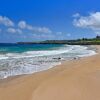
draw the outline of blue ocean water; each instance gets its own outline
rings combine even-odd
[[[45,50],[49,50],[56,49],[64,45],[60,44],[16,44],[4,43],[0,43],[0,53],[20,53],[28,51],[32,51],[36,50],[34,51]]]
[[[46,70],[53,67],[53,66],[57,65],[61,63],[61,61],[68,60],[70,60],[76,57],[77,58],[86,56],[90,56],[95,54],[95,51],[91,50],[87,47],[86,46],[72,45],[53,44],[52,44],[0,44],[0,79],[6,78],[10,76],[20,75],[25,74],[29,74],[41,71]]]

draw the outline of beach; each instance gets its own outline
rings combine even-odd
[[[89,57],[85,57],[78,59],[63,62],[62,64],[45,71],[38,72],[30,75],[26,75],[10,77],[6,79],[0,80],[0,100],[100,100],[100,46],[95,46],[97,49],[98,54]]]

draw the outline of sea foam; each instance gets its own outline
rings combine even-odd
[[[0,54],[0,77],[1,79],[6,78],[10,76],[20,75],[25,74],[30,74],[41,71],[46,70],[61,63],[61,61],[66,60],[70,60],[76,57],[81,57],[90,56],[96,54],[95,51],[87,49],[89,48],[84,46],[80,46],[74,45],[75,46],[68,45],[64,45],[63,47],[52,49],[54,50],[46,50],[32,51],[28,51],[20,53],[12,53]]]

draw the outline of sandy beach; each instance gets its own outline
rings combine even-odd
[[[12,77],[2,80],[0,80],[0,100],[100,100],[100,46],[96,46],[98,50],[98,54],[94,55],[94,56],[82,58],[78,60],[74,60],[67,62],[65,62],[58,66],[53,68],[46,71],[41,72],[30,75],[26,75],[14,77]]]

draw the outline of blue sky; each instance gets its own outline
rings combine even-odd
[[[94,37],[98,34],[100,34],[100,0],[0,0],[0,42],[9,42],[28,41],[35,41],[53,39],[75,39],[85,37],[90,38]]]

